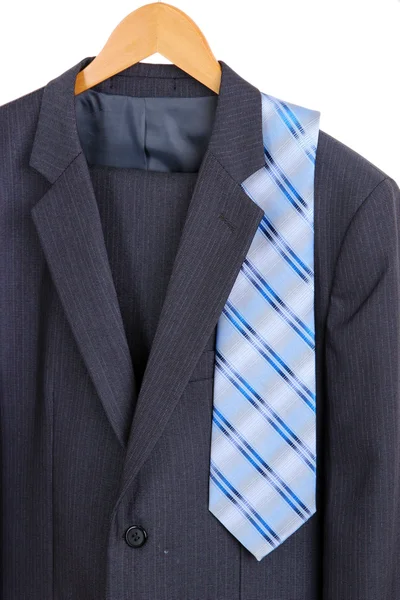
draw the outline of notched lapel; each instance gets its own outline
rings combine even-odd
[[[49,266],[50,272],[78,346],[113,429],[121,445],[125,447],[134,407],[135,389],[131,359],[104,241],[102,227],[92,184],[84,154],[79,154],[63,172],[32,209],[32,215]]]
[[[77,131],[74,88],[76,75],[95,58],[86,57],[45,86],[30,162],[52,185],[31,211],[56,286],[78,345],[118,440],[127,450],[119,494],[114,511],[162,433],[218,320],[264,212],[242,189],[241,184],[247,177],[265,165],[262,131],[261,96],[258,90],[221,61],[221,84],[210,141],[200,168],[155,336],[135,407],[136,392],[130,356],[111,274],[93,188]],[[153,66],[137,63],[128,69],[133,76],[147,73]]]
[[[120,500],[162,433],[214,328],[236,278],[263,214],[259,206],[252,201],[237,182],[235,182],[210,151],[205,156],[195,187],[155,336],[143,380],[131,428],[121,486]]]

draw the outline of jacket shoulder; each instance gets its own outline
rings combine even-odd
[[[1,105],[0,106],[0,120],[4,119],[8,115],[24,110],[30,106],[40,104],[40,102],[45,86],[36,89],[7,102]]]
[[[0,106],[0,166],[6,157],[18,156],[20,150],[25,147],[26,143],[32,140],[36,127],[44,86],[23,95]]]
[[[315,165],[315,224],[317,249],[316,256],[320,263],[320,271],[327,269],[329,277],[333,277],[336,262],[343,247],[345,239],[350,240],[351,252],[361,244],[360,252],[368,263],[368,250],[370,246],[378,247],[380,242],[376,230],[370,225],[374,221],[379,222],[381,227],[391,228],[400,213],[400,191],[396,182],[385,171],[345,144],[324,131],[320,130]],[[370,228],[369,244],[363,244],[360,240],[360,230],[365,227]]]
[[[37,126],[42,95],[44,88],[40,88],[27,94],[0,106],[0,227],[7,220],[8,211],[15,211],[17,207],[22,210],[22,207],[30,207],[33,197],[29,190],[35,189],[34,180],[39,179],[44,181],[43,177],[29,167],[29,161]],[[27,193],[21,194],[23,188]]]

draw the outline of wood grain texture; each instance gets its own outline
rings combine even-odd
[[[219,92],[221,76],[221,68],[201,30],[187,14],[173,6],[162,2],[147,4],[132,12],[123,19],[112,32],[102,50],[88,66],[78,73],[75,84],[75,95],[80,93],[136,63],[158,52],[193,77],[217,93]]]

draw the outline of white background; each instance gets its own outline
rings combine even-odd
[[[321,112],[321,128],[361,154],[400,183],[400,0],[246,0],[242,3],[237,0],[172,0],[172,4],[185,11],[201,28],[217,59],[223,60],[239,74],[261,90],[280,98]],[[126,15],[146,2],[120,0],[108,1],[69,0],[64,3],[43,0],[23,1],[2,0],[0,4],[0,106],[40,87],[75,64],[84,57],[97,55],[113,29]],[[156,54],[143,62],[169,62]]]

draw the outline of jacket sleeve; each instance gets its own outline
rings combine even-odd
[[[344,235],[336,264],[326,328],[325,351],[326,398],[323,409],[324,429],[321,444],[324,459],[321,466],[323,483],[322,519],[323,529],[323,600],[400,600],[400,312],[400,190],[394,180],[388,177],[381,181],[357,209]]]

